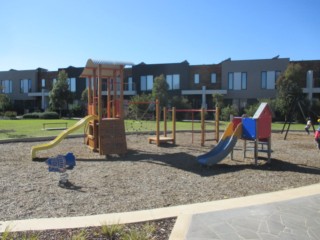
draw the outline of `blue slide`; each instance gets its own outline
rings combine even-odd
[[[234,132],[233,129],[233,125],[231,122],[227,127],[226,131],[225,132],[216,146],[210,151],[204,154],[197,157],[198,162],[203,165],[210,166],[211,166],[219,162],[225,158],[233,149],[236,144],[237,140],[241,137],[242,131],[242,124],[239,124],[236,128]]]

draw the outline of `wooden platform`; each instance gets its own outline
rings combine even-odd
[[[173,144],[175,144],[175,142],[174,138],[170,137],[168,137],[160,136],[159,139],[159,145],[160,143],[164,143],[171,142]],[[148,140],[149,144],[153,143],[157,143],[157,137],[155,136],[151,137],[149,137]]]

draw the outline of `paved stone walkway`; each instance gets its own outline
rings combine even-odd
[[[75,217],[31,219],[7,221],[0,221],[0,233],[5,231],[8,227],[13,231],[42,230],[49,229],[79,228],[93,226],[101,226],[102,223],[115,224],[113,223],[122,224],[155,220],[165,218],[178,217],[170,236],[169,240],[180,240],[184,239],[189,240],[250,240],[288,240],[320,240],[320,183],[313,185],[292,189],[232,199],[228,199],[209,202],[184,205],[122,213],[111,213],[95,215]]]
[[[312,196],[299,198],[291,200],[247,207],[197,214],[192,215],[190,226],[187,232],[186,239],[191,240],[242,240],[256,239],[261,240],[276,240],[281,239],[296,240],[320,240],[320,194]]]

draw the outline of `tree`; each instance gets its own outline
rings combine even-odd
[[[87,88],[85,89],[84,89],[81,95],[81,100],[87,103],[88,101],[88,88]]]
[[[171,106],[176,108],[179,109],[191,109],[192,107],[187,98],[182,96],[173,96],[172,100],[171,101]],[[185,119],[187,114],[186,112],[177,112],[176,115],[176,119],[179,121]]]
[[[303,100],[304,96],[302,90],[302,83],[304,79],[305,78],[304,73],[300,64],[289,64],[287,68],[283,74],[278,78],[277,83],[277,100],[276,104],[277,106],[277,110],[284,115],[286,114],[293,104],[295,104],[295,101],[299,101]]]
[[[152,104],[152,98],[151,94],[140,94],[142,95],[137,95],[133,96],[130,100],[131,104],[129,104],[127,115],[128,120],[129,119],[140,120],[145,120],[145,117],[151,113],[153,114],[155,111],[155,104]]]
[[[219,107],[219,108],[223,107],[223,95],[221,94],[215,93],[217,94],[214,94],[212,95],[213,99],[213,103],[214,103],[216,108]]]
[[[168,91],[169,87],[168,84],[165,79],[163,74],[155,78],[152,91],[152,96],[160,101],[160,106],[161,108],[165,106],[167,106],[168,100]]]
[[[10,98],[5,94],[0,94],[0,112],[4,112],[10,109],[11,107],[12,109],[12,106]]]
[[[52,89],[49,94],[49,105],[51,110],[55,111],[59,110],[60,114],[60,118],[61,116],[61,110],[65,108],[69,109],[68,108],[68,103],[72,102],[73,96],[73,95],[69,89],[68,78],[68,77],[67,73],[63,70],[58,73],[57,82],[54,84]]]
[[[237,116],[238,114],[238,110],[233,106],[229,105],[227,106],[223,108],[222,108],[221,112],[221,116],[222,120],[227,121],[231,120],[230,119],[230,115]]]

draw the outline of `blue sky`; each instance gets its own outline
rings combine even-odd
[[[295,60],[311,60],[320,59],[320,0],[160,0],[11,0],[1,2],[0,15],[0,71],[5,71],[13,68],[18,70],[33,69],[40,67],[52,70],[67,66],[83,67],[89,58],[101,60],[128,61],[138,64],[142,62],[149,63],[174,63],[186,60],[193,65],[218,63],[229,57],[235,60],[272,58],[277,55]]]

